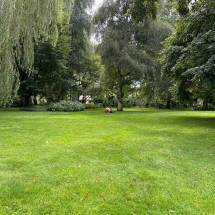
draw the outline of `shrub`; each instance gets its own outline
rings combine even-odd
[[[126,107],[145,107],[146,105],[146,99],[145,99],[141,97],[134,97],[128,96],[130,97],[124,97],[123,102],[123,106]]]
[[[48,105],[47,106],[47,111],[53,111],[66,112],[79,111],[83,111],[85,108],[85,106],[81,103],[77,101],[65,101],[63,100],[57,103],[52,103]]]
[[[107,98],[103,96],[96,96],[98,97],[94,97],[93,100],[95,105],[101,105],[101,103],[103,107],[105,107],[109,105],[109,102]]]
[[[103,106],[104,105],[97,103],[99,104],[95,104],[91,103],[92,104],[85,104],[85,109],[89,109],[98,108],[102,108]]]

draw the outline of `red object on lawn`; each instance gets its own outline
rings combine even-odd
[[[110,113],[111,112],[110,108],[106,107],[108,108],[105,108],[105,113]]]

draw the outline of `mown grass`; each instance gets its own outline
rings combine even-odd
[[[115,112],[111,114],[105,114],[103,109],[92,109],[81,112],[68,113],[38,112],[23,112],[16,110],[0,110],[0,214],[48,214],[65,215],[69,214],[76,215],[163,215],[167,214],[202,215],[215,215],[215,112],[185,111],[146,109],[127,109],[123,112]]]

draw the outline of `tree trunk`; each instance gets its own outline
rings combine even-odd
[[[167,93],[166,107],[167,109],[171,109],[171,100],[172,96],[170,92]]]
[[[118,70],[117,85],[117,96],[118,102],[117,107],[117,111],[123,111],[123,94],[122,81],[122,77],[120,68],[118,65]]]
[[[34,105],[38,105],[37,97],[35,95],[33,98]]]
[[[23,107],[27,107],[30,106],[31,102],[30,98],[31,100],[31,96],[29,95],[24,95],[22,101],[23,102],[21,102]]]
[[[171,102],[168,98],[167,103],[167,109],[171,109]]]
[[[204,99],[203,104],[202,110],[206,111],[207,109],[208,111],[208,103],[206,99],[205,101]]]

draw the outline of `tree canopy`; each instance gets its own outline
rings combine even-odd
[[[159,63],[155,60],[156,52],[160,47],[160,42],[170,35],[168,32],[168,28],[162,29],[161,25],[157,25],[151,21],[148,17],[145,17],[144,25],[141,24],[137,25],[128,17],[125,14],[129,7],[128,1],[105,1],[101,8],[99,10],[94,19],[96,24],[97,32],[102,38],[102,43],[97,47],[106,69],[106,73],[105,76],[109,83],[109,86],[116,89],[118,102],[117,110],[123,110],[122,101],[124,94],[123,88],[127,85],[131,85],[137,82],[144,82],[152,78],[157,71],[159,71]]]
[[[63,1],[57,0],[50,1],[46,0],[22,0],[18,1],[10,0],[2,0],[0,3],[0,20],[1,20],[0,37],[0,104],[6,104],[11,99],[11,95],[15,94],[19,86],[19,78],[18,67],[26,68],[26,70],[31,70],[34,60],[34,44],[43,37],[45,41],[51,34],[57,40],[57,21],[64,7],[65,6],[70,7],[71,1],[67,0]]]
[[[116,98],[118,110],[123,110],[124,95],[143,97],[147,100],[166,101],[168,108],[173,100],[181,104],[185,102],[190,104],[199,100],[204,101],[206,110],[208,103],[214,103],[215,95],[215,77],[214,73],[215,65],[215,48],[214,44],[215,30],[212,24],[215,16],[215,2],[210,0],[105,0],[93,17],[89,10],[93,4],[93,0],[55,0],[51,1],[45,0],[1,0],[0,5],[0,107],[14,102],[17,93],[23,105],[28,105],[34,100],[44,97],[47,102],[58,101],[65,99],[77,99],[81,95],[99,92],[103,89],[108,98]],[[100,42],[95,45],[90,39],[94,28]]]
[[[36,105],[37,103],[36,97],[46,98],[47,102],[59,101],[65,99],[67,93],[70,88],[70,73],[68,70],[68,65],[69,55],[71,51],[70,40],[70,26],[68,22],[68,14],[64,14],[61,19],[58,20],[58,38],[56,44],[53,43],[51,38],[46,41],[41,40],[35,45],[34,58],[34,62],[32,71],[28,72],[22,68],[19,69],[20,85],[18,92],[20,99],[20,105],[25,106],[29,106],[32,102],[32,96],[34,99]]]
[[[130,0],[129,2],[128,15],[132,15],[131,16],[134,22],[138,23],[139,22],[143,22],[146,17],[154,19],[156,19],[158,6],[159,6],[159,1],[157,0]]]
[[[215,76],[215,47],[214,43],[215,29],[212,24],[215,20],[215,3],[207,1],[198,1],[193,3],[191,11],[184,17],[181,20],[177,27],[175,34],[171,37],[170,37],[166,43],[166,48],[164,52],[163,67],[163,72],[173,79],[177,85],[178,89],[178,95],[184,100],[188,101],[196,98],[200,98],[206,101],[212,100],[214,98]]]
[[[73,74],[74,80],[76,84],[74,86],[76,97],[79,97],[79,95],[86,94],[88,89],[94,84],[92,83],[100,76],[98,75],[100,68],[100,59],[95,53],[94,48],[91,41],[90,42],[90,37],[92,33],[92,17],[87,10],[92,6],[93,0],[75,0],[72,12],[71,19],[71,34],[72,38],[71,43],[72,50],[70,54],[70,58],[69,63],[71,71]]]

